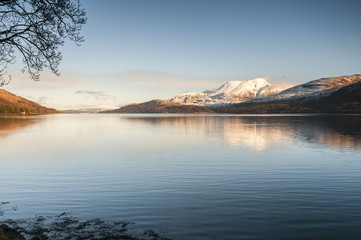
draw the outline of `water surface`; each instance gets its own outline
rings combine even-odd
[[[177,239],[355,239],[361,235],[361,115],[170,115],[152,114],[86,115],[58,115],[23,117],[0,117],[0,201],[8,201],[17,206],[18,210],[6,215],[13,218],[33,217],[37,215],[55,215],[67,211],[83,219],[99,217],[108,220],[134,221],[137,228],[160,230]]]

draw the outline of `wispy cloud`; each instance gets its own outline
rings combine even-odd
[[[53,100],[51,97],[44,96],[40,96],[40,98],[39,96],[36,102],[42,105],[46,105]]]
[[[111,78],[117,81],[121,82],[125,82],[134,84],[140,87],[153,87],[163,89],[180,89],[184,90],[205,89],[216,86],[220,83],[224,81],[224,78],[216,77],[198,76],[180,75],[157,71],[141,70],[133,70],[112,75]]]
[[[350,47],[354,47],[359,44],[360,40],[353,38],[348,38],[348,46]]]
[[[83,94],[87,96],[88,97],[95,98],[97,100],[116,100],[117,97],[106,94],[103,91],[79,90],[74,92],[77,94]]]

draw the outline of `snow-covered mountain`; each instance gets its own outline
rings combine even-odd
[[[287,87],[280,85],[273,85],[264,79],[262,78],[256,78],[256,79],[245,81],[231,81],[224,84],[216,89],[207,90],[202,93],[185,93],[177,95],[169,99],[169,101],[181,104],[188,104],[205,106],[214,105],[219,105],[233,103],[238,103],[273,94],[283,91]]]
[[[302,98],[312,98],[320,96],[327,96],[331,94],[341,88],[361,81],[361,74],[357,74],[355,75],[343,76],[337,77],[323,78],[316,80],[310,81],[304,84],[298,85],[294,87],[289,88],[276,94],[254,99],[253,98],[252,102],[263,102],[285,100],[294,100]]]

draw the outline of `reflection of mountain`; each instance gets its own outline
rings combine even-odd
[[[23,129],[27,127],[35,124],[39,122],[42,118],[38,118],[18,117],[0,117],[0,138],[6,137]]]
[[[272,116],[268,115],[250,116],[220,116],[188,116],[184,117],[170,116],[163,116],[133,117],[128,119],[134,122],[137,120],[151,124],[158,125],[168,125],[177,131],[188,136],[202,135],[211,138],[222,139],[223,142],[232,147],[243,146],[259,151],[269,148],[273,146],[286,145],[296,141],[304,141],[309,143],[325,145],[331,148],[348,148],[361,150],[361,115],[314,115]]]
[[[323,145],[333,148],[351,148],[361,150],[361,128],[360,124],[361,120],[361,115],[321,115],[319,116],[310,117],[303,119],[304,123],[300,123],[296,124],[294,128],[296,133],[298,137],[302,137],[306,141]]]

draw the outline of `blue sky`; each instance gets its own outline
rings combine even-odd
[[[189,91],[200,91],[215,87],[229,80],[245,80],[268,76],[273,77],[271,81],[301,83],[323,77],[355,74],[360,73],[361,61],[361,1],[306,1],[260,1],[164,0],[144,1],[136,0],[129,1],[109,0],[83,0],[82,3],[87,12],[88,21],[82,32],[86,40],[80,48],[68,41],[63,48],[63,60],[60,66],[61,77],[56,77],[47,72],[43,74],[40,82],[35,83],[20,74],[14,74],[13,80],[8,89],[21,95],[54,107],[63,107],[77,104],[92,105],[119,105],[132,102],[139,102],[157,98],[168,98],[179,93]]]

